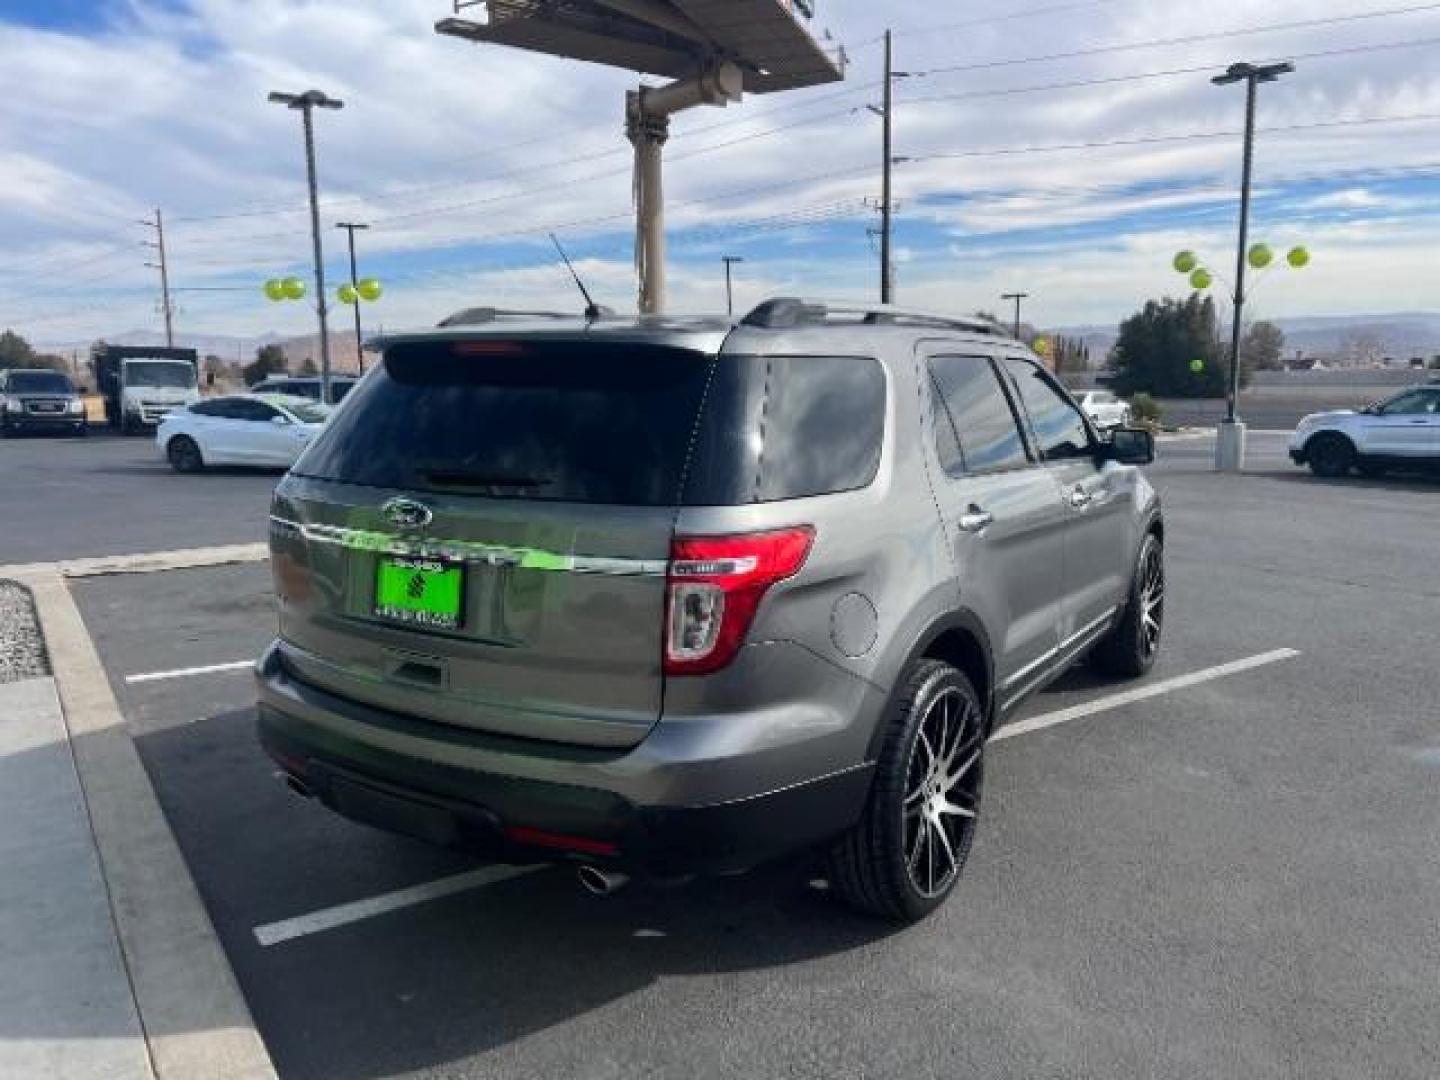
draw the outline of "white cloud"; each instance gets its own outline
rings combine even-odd
[[[443,0],[194,0],[182,15],[133,0],[134,19],[88,37],[0,26],[0,68],[18,91],[0,100],[0,228],[12,257],[0,270],[0,318],[42,337],[95,334],[157,323],[135,217],[165,207],[177,282],[250,288],[246,293],[181,293],[182,325],[214,333],[309,329],[306,305],[263,306],[254,287],[269,274],[307,269],[308,231],[297,118],[264,101],[268,90],[320,87],[347,100],[346,110],[317,118],[326,215],[373,221],[362,250],[393,284],[374,318],[421,322],[494,289],[559,302],[566,289],[541,241],[550,226],[588,254],[613,304],[631,300],[629,158],[621,127],[627,74],[437,37],[430,27],[451,9]],[[1023,272],[1042,320],[1114,320],[1169,282],[1148,263],[1179,246],[1232,246],[1229,221],[1191,212],[1234,186],[1240,158],[1234,138],[1007,156],[936,158],[935,154],[1234,130],[1241,120],[1241,92],[1213,89],[1203,73],[1002,96],[955,98],[1033,87],[1440,36],[1440,15],[1420,15],[932,75],[900,83],[896,152],[915,160],[897,170],[906,298],[977,307]],[[877,276],[857,199],[878,196],[878,123],[862,107],[878,94],[876,34],[894,22],[898,64],[912,72],[1325,17],[1311,0],[1218,0],[1202,7],[1175,0],[1123,0],[1027,19],[1007,0],[968,6],[828,0],[821,13],[855,58],[849,84],[678,117],[667,153],[677,292],[686,303],[718,300],[712,263],[736,223],[846,202],[825,221],[848,223],[843,258],[802,227],[762,232],[742,276],[757,289],[869,292]],[[1364,181],[1295,201],[1318,262],[1304,289],[1275,286],[1268,301],[1310,312],[1437,306],[1427,290],[1433,222],[1390,222],[1375,216],[1419,209]],[[1299,73],[1263,91],[1263,128],[1373,116],[1440,113],[1440,70],[1434,49],[1415,48],[1301,60]],[[1262,186],[1374,167],[1432,163],[1436,124],[1266,132],[1257,162]],[[1046,231],[1110,223],[1104,244],[1048,242]],[[1000,197],[934,202],[936,193],[1000,192]],[[937,30],[936,26],[1004,16],[1004,21]],[[950,101],[905,105],[907,98],[952,97]],[[955,256],[935,255],[953,232]],[[327,236],[336,269],[341,247]]]

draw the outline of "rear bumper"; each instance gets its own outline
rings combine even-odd
[[[691,805],[676,791],[677,800],[648,805],[628,797],[618,779],[648,766],[642,748],[626,752],[593,750],[484,736],[376,709],[333,695],[294,679],[273,647],[259,664],[259,735],[262,746],[279,767],[335,812],[367,824],[500,861],[522,863],[567,859],[615,866],[640,876],[665,877],[738,871],[830,839],[854,823],[866,805],[872,769],[866,764],[741,799]],[[406,754],[365,735],[371,731],[441,744],[486,745],[492,762],[523,756],[526,773],[552,762],[570,779],[562,783],[493,768],[474,768]]]

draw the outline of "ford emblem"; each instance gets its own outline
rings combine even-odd
[[[429,526],[433,519],[433,512],[428,506],[411,499],[401,497],[392,499],[382,505],[381,512],[390,523],[400,528],[416,530],[423,529]]]

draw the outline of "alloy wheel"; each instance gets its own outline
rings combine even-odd
[[[911,751],[903,805],[906,866],[912,884],[927,900],[941,895],[953,885],[972,838],[979,803],[984,743],[983,721],[978,707],[957,689],[950,688],[933,701],[919,727]]]
[[[1147,555],[1142,571],[1140,599],[1140,613],[1141,621],[1140,646],[1144,657],[1147,661],[1156,654],[1159,648],[1163,624],[1165,588],[1165,579],[1163,555],[1158,545],[1152,545]]]

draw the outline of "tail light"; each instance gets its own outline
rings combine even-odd
[[[814,540],[814,530],[809,526],[772,532],[725,537],[678,537],[673,541],[668,576],[664,670],[670,676],[696,676],[716,672],[729,664],[743,644],[762,599],[772,586],[796,574],[804,565]]]

